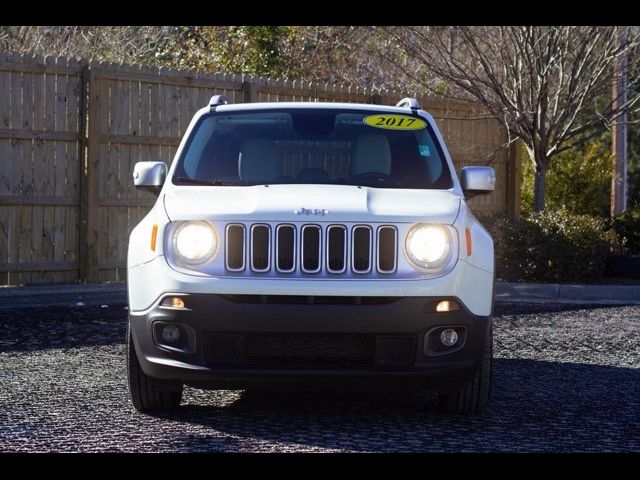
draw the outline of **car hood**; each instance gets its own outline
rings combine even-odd
[[[428,221],[453,225],[460,207],[461,197],[448,190],[388,189],[338,185],[295,185],[219,186],[174,186],[164,194],[164,203],[167,214],[171,221],[197,219],[248,221],[282,221],[397,222]]]

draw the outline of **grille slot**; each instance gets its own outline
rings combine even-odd
[[[371,335],[322,334],[250,334],[245,336],[245,358],[248,363],[290,365],[368,365],[373,363],[375,354],[375,337]]]
[[[302,271],[306,273],[316,273],[320,271],[321,265],[321,228],[317,225],[305,225],[302,229],[302,243],[301,253],[302,259]]]
[[[377,256],[377,268],[380,273],[393,273],[396,268],[397,235],[397,231],[395,227],[391,226],[383,226],[378,229]]]
[[[277,259],[276,263],[278,271],[282,273],[292,273],[295,269],[295,226],[282,224],[284,225],[278,225],[276,232],[276,251]]]
[[[363,225],[353,227],[352,252],[352,268],[354,272],[363,274],[371,272],[371,228]]]
[[[327,270],[331,273],[342,273],[346,271],[347,235],[346,227],[339,225],[333,225],[328,227],[327,232]]]
[[[252,239],[251,250],[251,266],[253,271],[258,272],[267,272],[270,268],[270,229],[269,225],[257,224],[251,227],[251,235]]]
[[[229,224],[226,229],[226,268],[230,271],[242,271],[245,267],[245,227],[240,224]]]

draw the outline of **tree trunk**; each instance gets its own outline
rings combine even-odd
[[[545,210],[545,199],[546,177],[546,166],[542,167],[536,166],[535,172],[534,183],[534,199],[533,212],[539,212]]]
[[[535,168],[534,177],[534,187],[533,210],[535,212],[543,211],[546,207],[545,201],[546,179],[548,160],[543,148],[532,148],[527,145],[527,150],[533,163]]]

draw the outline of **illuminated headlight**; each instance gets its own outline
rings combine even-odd
[[[449,259],[452,246],[452,237],[448,230],[438,225],[420,224],[413,227],[409,232],[406,239],[406,250],[409,258],[416,266],[427,269],[436,269],[443,266],[445,262]]]
[[[209,260],[215,255],[218,245],[218,237],[216,231],[209,223],[202,221],[188,221],[181,224],[175,231],[173,237],[173,243],[174,251],[179,262],[188,265],[198,265],[204,263]]]

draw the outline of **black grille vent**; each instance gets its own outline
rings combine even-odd
[[[395,271],[396,267],[396,229],[391,226],[380,227],[378,231],[378,270],[382,273],[391,273]]]
[[[371,229],[367,226],[356,226],[353,230],[353,270],[357,273],[369,273],[371,266],[370,262],[371,252]]]
[[[314,273],[320,271],[321,243],[321,231],[319,226],[315,225],[305,225],[302,230],[302,264],[303,270],[307,273]]]
[[[252,228],[252,269],[255,271],[260,272],[269,271],[270,231],[270,230],[268,225],[254,225]]]
[[[320,334],[251,334],[245,336],[245,358],[250,363],[264,364],[295,365],[368,365],[373,363],[375,352],[375,337],[370,335]]]
[[[327,263],[329,272],[334,273],[341,273],[345,271],[346,267],[346,228],[343,226],[334,226],[329,227],[327,231],[328,253]]]
[[[291,225],[280,225],[277,229],[277,267],[280,272],[292,272],[295,267],[295,228]]]
[[[227,265],[227,269],[233,271],[240,271],[244,269],[245,247],[245,230],[243,225],[230,225],[227,227],[226,244],[227,252],[226,257]]]

